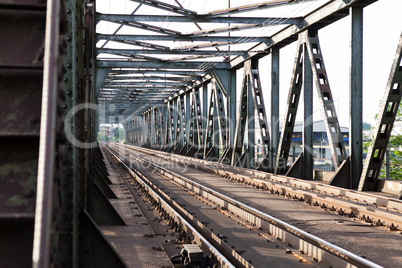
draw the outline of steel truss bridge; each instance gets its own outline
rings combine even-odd
[[[0,128],[0,265],[6,267],[105,267],[142,265],[159,259],[129,262],[126,257],[131,254],[129,245],[121,248],[111,234],[122,235],[126,232],[106,226],[133,226],[142,224],[127,216],[132,205],[123,200],[135,198],[134,184],[159,213],[160,221],[167,220],[182,243],[195,242],[213,263],[205,266],[252,267],[252,262],[241,256],[243,252],[233,248],[220,248],[215,242],[223,237],[185,224],[193,216],[168,210],[176,204],[157,189],[151,173],[143,168],[150,167],[163,178],[168,177],[173,183],[187,187],[207,203],[246,220],[237,223],[262,232],[258,234],[272,242],[271,235],[288,245],[277,244],[276,248],[285,248],[288,254],[296,243],[304,244],[296,260],[305,265],[318,260],[323,266],[343,267],[374,267],[376,262],[368,256],[368,261],[323,239],[302,232],[240,200],[219,194],[212,184],[208,187],[177,169],[169,170],[158,164],[155,158],[200,172],[206,179],[210,175],[257,189],[300,201],[375,225],[385,225],[388,230],[398,231],[402,187],[397,181],[379,179],[402,96],[402,34],[393,58],[389,59],[391,69],[367,154],[363,162],[363,12],[365,7],[382,0],[273,0],[234,6],[202,12],[183,6],[183,1],[129,0],[135,9],[129,14],[98,13],[95,2],[88,0],[12,1],[0,1],[1,35],[5,37],[0,50],[0,98],[2,114]],[[348,152],[343,139],[330,84],[326,68],[318,34],[319,30],[350,15],[350,126]],[[335,172],[327,172],[328,182],[318,182],[314,170],[313,129],[313,93],[318,97]],[[284,120],[279,122],[280,51],[288,45],[297,42]],[[100,124],[124,124],[126,145],[98,144],[97,135]],[[288,163],[298,109],[303,112],[302,152],[290,167]],[[270,92],[262,88],[259,59],[270,56],[271,67],[269,72]],[[373,206],[373,210],[339,204],[346,200]],[[322,193],[331,194],[335,201],[319,199]],[[183,263],[192,261],[187,251],[182,255]],[[115,28],[112,34],[103,29],[106,24]],[[275,184],[289,184],[290,189],[279,188]],[[293,260],[284,260],[284,264],[293,265]],[[300,194],[302,189],[314,192]],[[150,254],[144,248],[140,254]],[[154,252],[164,251],[155,246]],[[133,161],[141,166],[132,167]]]

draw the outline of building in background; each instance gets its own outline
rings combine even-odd
[[[329,145],[325,124],[323,120],[319,121],[315,121],[313,124],[313,136],[314,158],[314,169],[333,170],[333,165],[331,155],[331,151]],[[302,151],[302,144],[303,122],[296,122],[294,127],[294,131],[292,137],[291,154],[290,161],[294,162],[294,160]],[[347,153],[348,155],[349,147],[349,127],[340,127]]]
[[[106,125],[104,124],[99,126],[98,136],[98,140],[107,141],[108,141],[112,140],[115,134],[114,127],[110,126],[112,125]]]

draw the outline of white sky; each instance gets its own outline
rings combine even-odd
[[[396,48],[402,29],[402,17],[400,13],[402,9],[402,0],[380,0],[364,9],[364,37],[363,102],[363,121],[374,123],[373,117],[379,110],[379,103],[383,96]],[[326,68],[340,124],[344,126],[349,126],[349,84],[350,46],[350,16],[328,26],[319,31],[319,35]],[[280,115],[284,116],[291,75],[296,49],[296,42],[281,49],[280,60]],[[129,14],[136,8],[138,4],[128,0],[96,0],[97,12],[104,13],[114,13]],[[196,0],[179,0],[185,8],[189,8],[200,13],[227,7],[228,0],[208,0],[204,1]],[[270,64],[270,55],[260,60],[260,74],[264,93],[265,105],[269,104],[270,90],[269,82]],[[102,22],[96,31],[104,33],[113,33],[116,24]],[[231,7],[253,3],[263,2],[263,0],[244,1],[238,0],[231,0]],[[156,9],[143,6],[135,14],[146,14],[151,11],[154,15]],[[318,102],[314,102],[314,120],[321,120]],[[194,24],[188,24],[187,28],[180,28],[180,31],[194,31]],[[269,30],[263,31],[259,30],[255,33],[269,35]],[[302,110],[298,109],[298,120],[302,120]],[[255,13],[243,13],[238,16],[248,16]],[[171,27],[176,25],[163,24],[163,27]],[[124,29],[123,33],[130,34],[129,30]],[[265,11],[264,16],[276,16],[269,14]],[[315,7],[310,2],[308,8]],[[206,23],[201,26],[206,29]],[[320,0],[321,4],[326,0]],[[300,12],[304,10],[292,10]],[[208,27],[216,27],[214,24]],[[240,82],[237,89],[240,90]],[[256,16],[261,16],[261,13]]]

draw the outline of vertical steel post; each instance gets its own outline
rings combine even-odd
[[[351,159],[350,172],[350,189],[357,189],[362,171],[363,155],[363,150],[362,145],[363,141],[362,132],[362,94],[363,88],[362,84],[363,66],[363,7],[359,6],[355,6],[351,8],[351,56],[350,79],[350,143],[349,143]]]
[[[150,135],[149,140],[151,144],[151,146],[155,146],[156,144],[156,124],[155,111],[155,107],[154,107],[150,110],[149,114],[150,118]]]
[[[147,112],[145,112],[143,116],[143,136],[142,143],[145,145],[147,143],[148,135],[148,127]]]
[[[185,139],[185,144],[184,153],[187,153],[188,149],[189,150],[191,142],[190,139],[190,128],[191,110],[190,102],[191,96],[191,91],[189,91],[186,93],[185,106],[185,126],[186,130],[185,133],[186,137],[184,137]]]
[[[202,134],[203,140],[201,141],[203,146],[204,145],[205,145],[207,134],[208,113],[208,84],[206,83],[203,84],[202,94],[203,98],[202,99],[202,115],[201,119],[203,123],[202,122],[202,127],[203,127],[201,131],[202,131],[203,135]]]
[[[280,135],[279,128],[279,63],[279,59],[280,52],[279,48],[275,47],[271,49],[271,120],[271,130],[270,128],[271,138],[270,162],[270,166],[271,172],[275,169],[276,157],[278,149],[279,139]]]
[[[237,92],[236,81],[236,70],[230,70],[230,86],[228,89],[227,111],[228,119],[229,137],[229,144],[228,144],[231,151],[233,151],[233,149],[235,138],[236,116],[236,96]],[[231,157],[231,155],[228,156]]]
[[[44,53],[44,69],[42,93],[41,118],[38,165],[36,203],[35,214],[34,233],[32,263],[33,267],[48,267],[52,250],[51,244],[51,240],[53,196],[53,188],[55,161],[56,133],[55,134],[56,125],[57,107],[56,107],[58,95],[57,91],[58,77],[58,57],[59,15],[60,10],[59,1],[47,0],[46,25],[46,34]]]
[[[130,122],[132,122],[133,129],[132,130],[132,141],[130,142],[137,143],[137,123],[136,119],[134,119]]]
[[[179,131],[179,150],[176,152],[178,153],[182,151],[185,146],[185,138],[186,134],[184,133],[186,132],[185,125],[186,116],[185,103],[185,94],[183,94],[179,96],[178,100],[180,103],[179,115],[180,119]]]
[[[162,150],[164,150],[167,143],[167,135],[166,135],[168,127],[168,116],[167,118],[168,103],[161,105],[161,140]]]
[[[314,151],[313,146],[313,76],[310,59],[308,55],[307,46],[305,43],[303,46],[303,81],[304,85],[303,89],[304,103],[304,113],[303,132],[302,136],[303,142],[303,177],[306,179],[313,179],[313,155]]]
[[[248,83],[249,83],[247,88],[248,92],[247,106],[248,110],[248,125],[247,123],[248,129],[248,160],[247,162],[248,168],[254,168],[255,148],[255,114],[254,101],[252,97],[253,96],[251,84],[253,82],[249,80]]]
[[[177,131],[177,126],[178,106],[178,97],[177,99],[173,99],[172,103],[173,111],[173,116],[174,116],[173,120],[173,124],[172,139],[173,140],[172,145],[174,149],[177,145],[179,137],[178,138]]]
[[[134,140],[134,143],[139,143],[139,133],[138,124],[139,126],[138,122],[138,118],[136,118],[133,120],[133,124],[134,130],[133,129],[134,138],[133,136]]]
[[[211,103],[213,106],[213,118],[212,122],[213,122],[212,134],[211,134],[213,138],[211,139],[213,140],[212,145],[213,151],[211,152],[212,156],[212,161],[219,161],[219,156],[222,152],[221,148],[220,135],[219,120],[218,105],[216,101],[216,88],[212,85],[212,90],[214,95]],[[214,83],[216,82],[211,82]]]
[[[145,146],[148,142],[148,135],[149,137],[148,133],[149,127],[148,117],[148,113],[147,110],[144,114],[144,137],[143,142]]]

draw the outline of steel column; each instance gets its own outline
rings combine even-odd
[[[206,83],[203,84],[202,95],[202,126],[203,126],[201,131],[202,131],[203,135],[202,133],[203,140],[201,142],[202,146],[205,146],[206,142],[207,133],[208,115],[208,84]]]
[[[253,94],[251,86],[250,86],[253,82],[248,79],[248,83],[247,92],[248,96],[247,101],[247,115],[248,123],[247,121],[248,135],[248,152],[247,167],[250,168],[254,168],[255,158],[255,147],[256,149],[255,142],[255,109],[254,102],[253,97],[252,99]]]
[[[362,97],[363,87],[362,83],[363,69],[363,7],[359,6],[353,6],[351,9],[351,58],[350,81],[350,125],[349,144],[351,160],[350,171],[350,189],[357,189],[359,183],[359,179],[362,173],[363,154],[362,121]]]
[[[157,131],[156,125],[157,121],[156,123],[155,111],[155,107],[154,107],[149,111],[150,121],[150,139],[151,147],[154,147],[156,144],[156,129]]]
[[[279,48],[275,47],[271,49],[271,127],[270,131],[271,135],[270,165],[271,173],[275,168],[276,158],[278,149],[280,133],[279,128],[279,76],[280,52]]]
[[[190,156],[198,157],[198,152],[202,151],[202,145],[204,133],[201,132],[203,126],[202,125],[202,111],[200,99],[200,88],[196,86],[193,90],[192,109],[192,129],[193,127],[192,134],[192,145],[191,145],[193,148],[191,152],[188,152]]]
[[[303,57],[304,61],[303,68],[303,72],[304,110],[303,132],[302,136],[303,142],[303,175],[302,175],[304,179],[313,179],[313,172],[314,164],[313,155],[314,151],[313,144],[313,75],[311,63],[308,54],[308,44],[303,44]]]
[[[215,107],[214,100],[214,92],[215,91],[211,90],[209,103],[206,118],[205,140],[204,151],[204,159],[214,157],[213,152],[214,154],[214,150],[215,144],[214,137],[215,127],[216,125],[214,121],[215,116],[215,112],[214,105]]]
[[[168,125],[167,108],[168,110],[167,103],[161,106],[161,145],[162,145],[161,149],[164,150],[167,144],[167,138],[166,133]]]
[[[186,133],[186,111],[184,94],[183,94],[181,95],[180,95],[178,100],[180,103],[180,108],[179,112],[180,116],[180,140],[179,144],[180,144],[178,153],[182,153],[184,149],[185,152],[186,140],[185,141]]]
[[[173,117],[172,136],[172,143],[171,150],[169,151],[174,151],[178,143],[179,136],[177,135],[178,127],[178,101],[177,99],[173,99],[172,101]]]
[[[231,151],[233,151],[233,147],[235,139],[236,114],[236,96],[237,92],[236,83],[236,70],[231,70],[230,73],[230,87],[228,88],[227,111],[228,119],[229,137],[229,146]],[[230,154],[229,157],[231,156]]]
[[[191,110],[190,102],[191,96],[191,91],[188,91],[185,95],[185,137],[185,141],[184,154],[186,154],[190,147],[192,142],[190,140],[190,128]]]
[[[242,84],[240,92],[240,98],[237,118],[235,132],[235,141],[233,147],[231,165],[239,165],[244,166],[244,157],[247,157],[248,154],[246,150],[243,154],[244,139],[246,127],[248,110],[247,109],[248,105],[248,101],[249,95],[248,96],[249,81],[249,77],[244,71]]]

